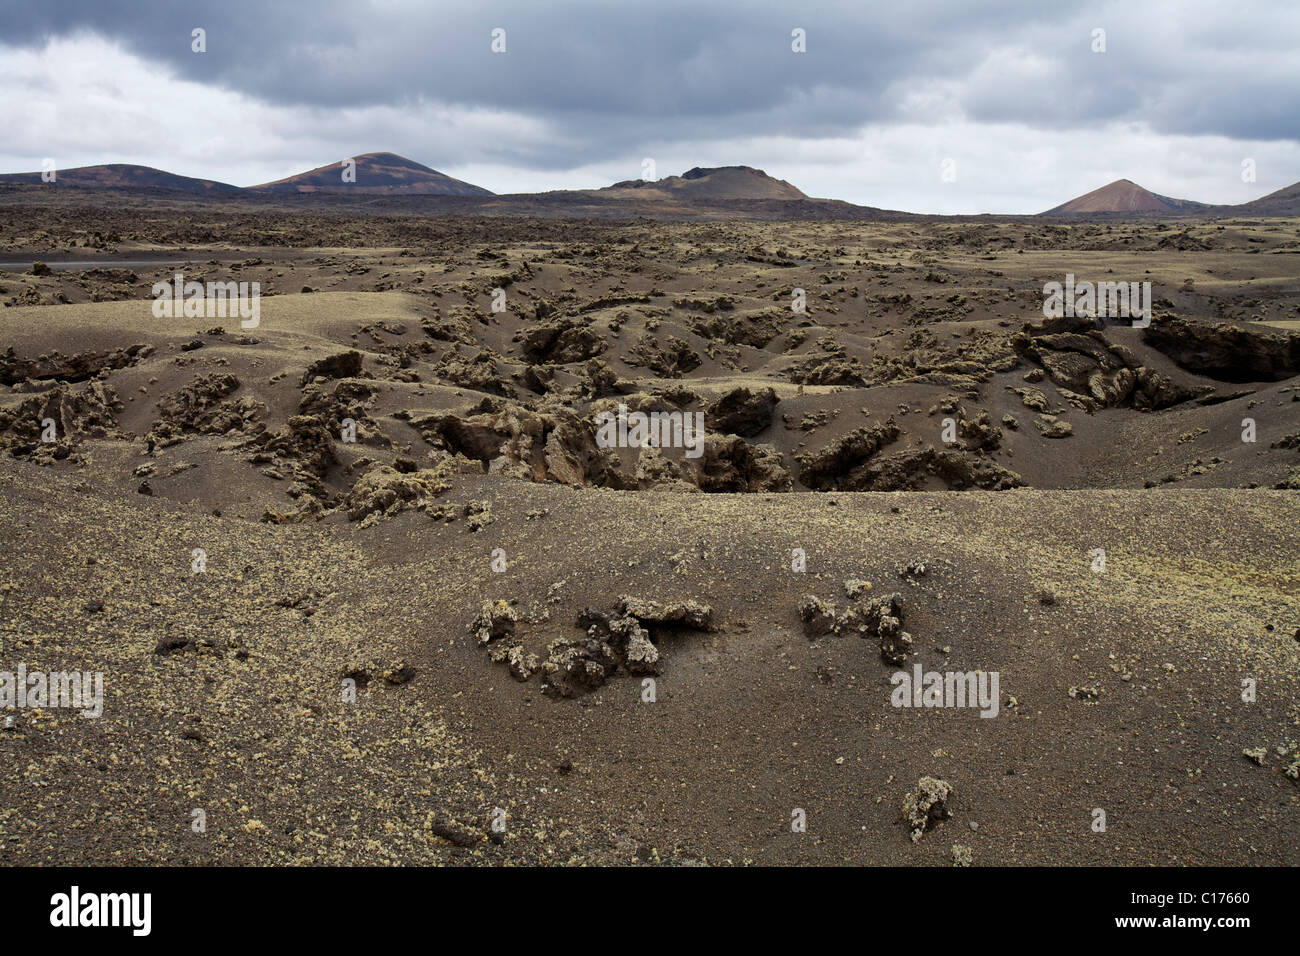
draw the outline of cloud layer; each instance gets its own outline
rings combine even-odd
[[[452,10],[415,2],[142,1],[124,6],[90,0],[11,0],[0,8],[0,96],[9,120],[0,160],[6,171],[31,170],[50,156],[61,166],[128,160],[247,186],[367,150],[392,150],[498,192],[596,186],[639,175],[643,157],[654,158],[661,176],[696,165],[743,163],[762,167],[814,194],[924,212],[1035,212],[1122,176],[1158,192],[1213,202],[1241,202],[1300,179],[1300,7],[1293,3],[1140,2],[1058,4],[1013,0],[975,5],[913,0],[907,4],[611,3],[505,3]],[[1241,182],[1243,158],[1255,159],[1258,182]],[[805,31],[807,53],[791,51],[794,29]],[[206,53],[191,50],[195,28],[206,31]],[[495,28],[505,30],[505,53],[490,49]],[[956,167],[955,182],[940,178],[945,159]]]

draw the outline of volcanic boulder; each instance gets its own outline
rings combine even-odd
[[[771,387],[754,391],[741,387],[728,392],[710,407],[706,414],[706,423],[712,431],[752,438],[767,428],[771,423],[775,407],[779,400]]]
[[[904,822],[908,825],[912,842],[917,843],[925,833],[941,821],[946,820],[951,816],[947,803],[953,797],[954,789],[950,782],[931,776],[922,776],[919,781],[916,789],[905,794],[902,803],[902,811]]]
[[[1124,347],[1110,344],[1101,331],[1091,327],[1091,322],[1083,317],[1049,319],[1037,326],[1028,324],[1010,340],[1012,347],[1021,358],[1036,363],[1073,403],[1090,412],[1101,407],[1131,406],[1140,410],[1156,410],[1193,398],[1197,393],[1178,385],[1156,371],[1143,365]]]

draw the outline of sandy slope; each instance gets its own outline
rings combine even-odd
[[[409,513],[371,528],[263,525],[205,516],[140,497],[124,501],[70,477],[23,465],[5,477],[2,500],[4,653],[47,667],[104,671],[108,703],[100,721],[52,711],[0,736],[15,771],[3,777],[3,827],[10,858],[33,862],[224,861],[633,860],[639,854],[684,861],[947,863],[952,843],[973,847],[977,863],[1296,863],[1297,790],[1272,748],[1296,742],[1300,543],[1294,494],[1262,491],[1039,492],[805,496],[644,496],[475,478],[449,492],[451,501],[489,500],[494,521],[479,532]],[[547,608],[550,620],[519,626],[529,643],[569,632],[583,605],[610,605],[620,593],[701,599],[715,608],[717,631],[666,635],[655,703],[642,703],[639,678],[617,678],[581,700],[552,700],[492,663],[466,632],[478,600],[504,598]],[[846,575],[902,592],[919,662],[929,669],[999,671],[1004,708],[991,720],[970,711],[892,709],[887,666],[870,640],[804,637],[794,607],[802,592],[838,599]],[[954,817],[913,845],[899,819],[899,800],[923,773],[955,785]],[[443,813],[482,835],[494,806],[508,810],[508,839],[455,851],[426,825]],[[340,703],[339,676],[350,664],[413,663],[416,677],[397,687],[376,677],[353,705]],[[154,654],[161,636],[206,634],[230,645],[223,653]],[[920,557],[930,569],[915,585],[900,581],[897,568]],[[194,807],[209,813],[205,838],[188,831]],[[808,833],[788,832],[793,808],[808,811]],[[207,550],[207,574],[190,573],[191,548]],[[1070,686],[1099,686],[1096,703],[1070,698]],[[1240,702],[1242,678],[1258,680],[1258,702]],[[806,574],[787,570],[794,547],[808,553]],[[1106,547],[1107,572],[1092,573],[1088,553]],[[1107,810],[1107,833],[1089,829],[1095,807]],[[507,552],[507,572],[491,571],[492,548]],[[1260,745],[1270,751],[1263,767],[1241,756]],[[314,614],[276,605],[303,595]]]

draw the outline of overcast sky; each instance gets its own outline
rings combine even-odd
[[[648,157],[661,177],[697,166],[751,164],[812,194],[882,207],[937,213],[1035,213],[1121,177],[1162,194],[1214,203],[1243,202],[1300,180],[1300,0],[1130,0],[1070,3],[1063,0],[802,2],[637,0],[434,3],[409,0],[114,0],[0,0],[0,172],[38,171],[47,156],[60,168],[128,161],[245,186],[268,181],[364,152],[390,150],[496,192],[597,187],[639,176]],[[192,51],[194,28],[206,30],[206,53]],[[505,30],[505,53],[491,51],[493,28]],[[806,35],[806,53],[791,50],[796,28]],[[1243,182],[1242,162],[1253,159],[1256,182]]]

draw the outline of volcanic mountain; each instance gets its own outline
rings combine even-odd
[[[1206,209],[1206,204],[1162,196],[1151,192],[1127,179],[1121,179],[1055,207],[1041,214],[1046,216],[1103,213],[1183,213]]]
[[[53,183],[44,183],[40,172],[5,174],[0,176],[0,184],[28,184],[87,189],[160,189],[206,194],[237,194],[238,187],[220,182],[183,176],[150,167],[130,164],[108,164],[56,170]]]
[[[670,176],[656,181],[628,180],[591,192],[604,198],[643,200],[665,199],[686,200],[719,200],[742,199],[777,200],[807,200],[808,196],[788,182],[768,176],[764,171],[746,166],[727,166],[710,168],[695,167],[680,176]]]
[[[1234,215],[1248,215],[1278,217],[1289,217],[1300,216],[1300,181],[1252,201],[1224,208],[1231,210]]]
[[[276,192],[317,193],[341,193],[467,196],[489,196],[493,194],[488,190],[453,178],[407,158],[389,152],[374,152],[351,157],[355,163],[355,181],[343,181],[346,160],[323,166],[276,181],[248,188]]]

